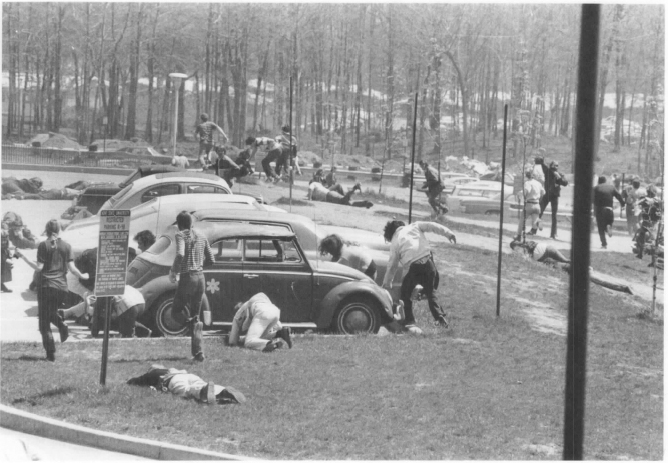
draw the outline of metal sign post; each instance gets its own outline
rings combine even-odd
[[[500,302],[501,280],[502,249],[503,227],[503,218],[505,186],[505,170],[506,152],[507,130],[508,104],[504,105],[504,122],[503,135],[502,158],[502,177],[501,199],[499,239],[498,266],[497,277],[497,291],[496,312],[496,316],[500,317]]]
[[[95,294],[105,308],[105,319],[102,358],[100,377],[100,383],[103,387],[106,383],[106,374],[108,354],[109,330],[111,306],[111,296],[123,295],[125,289],[130,223],[130,210],[102,210],[100,214],[100,229],[97,258],[97,263],[95,287]],[[104,297],[104,301],[99,299]]]

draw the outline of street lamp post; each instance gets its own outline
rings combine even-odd
[[[181,84],[181,80],[187,78],[187,75],[182,73],[170,73],[169,76],[172,80],[174,84],[175,92],[174,122],[173,141],[173,156],[176,156],[176,142],[177,138],[178,116],[178,92]]]

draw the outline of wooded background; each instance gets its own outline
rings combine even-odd
[[[458,146],[459,155],[475,155],[475,147],[485,148],[502,130],[503,104],[510,105],[512,154],[522,142],[536,148],[545,134],[572,136],[580,20],[580,5],[514,4],[332,4],[120,3],[3,3],[3,139],[22,138],[26,132],[73,130],[79,143],[86,144],[100,137],[106,126],[107,138],[141,138],[155,144],[168,141],[173,119],[174,94],[168,73],[181,72],[190,76],[179,88],[179,140],[191,135],[199,113],[206,112],[229,134],[232,143],[242,147],[245,136],[273,134],[289,119],[290,79],[294,82],[292,124],[301,143],[335,144],[341,153],[370,153],[372,143],[382,143],[388,156],[399,139],[412,139],[414,100],[418,91],[417,155],[440,154],[445,143]],[[614,117],[613,150],[632,142],[648,147],[663,142],[664,14],[663,5],[603,5],[598,118]],[[615,95],[604,108],[605,93]]]

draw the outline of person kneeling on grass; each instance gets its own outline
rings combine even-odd
[[[352,246],[344,242],[341,237],[335,234],[331,234],[324,238],[321,242],[318,249],[321,255],[330,254],[332,257],[331,261],[345,265],[360,271],[375,280],[377,272],[377,267],[373,259],[365,249],[359,246]]]
[[[235,307],[235,314],[228,340],[228,344],[233,347],[242,342],[244,347],[265,352],[271,352],[281,347],[284,340],[290,349],[292,346],[291,331],[289,327],[282,327],[280,320],[280,309],[274,305],[266,295],[260,292],[244,303],[239,302]],[[244,332],[247,334],[241,339]]]
[[[552,245],[542,242],[538,243],[534,241],[527,241],[523,243],[514,239],[510,244],[510,248],[514,250],[518,248],[521,249],[533,259],[544,264],[549,258],[560,263],[570,264],[570,260],[565,257],[557,248]]]
[[[197,375],[189,373],[185,370],[178,370],[174,368],[167,368],[159,364],[153,364],[145,374],[128,380],[126,384],[151,387],[162,392],[170,392],[175,395],[187,399],[193,399],[200,403],[215,404],[238,404],[246,402],[245,396],[235,388],[220,386],[211,381],[207,382]]]

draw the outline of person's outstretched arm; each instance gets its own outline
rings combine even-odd
[[[424,233],[429,232],[441,235],[449,239],[450,243],[456,243],[456,236],[451,230],[444,226],[440,224],[432,222],[416,222],[416,224],[420,230]]]

